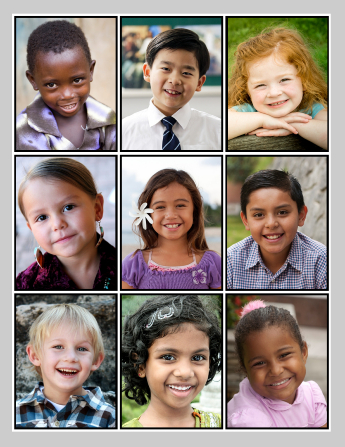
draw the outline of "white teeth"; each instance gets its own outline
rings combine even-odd
[[[285,383],[291,379],[289,378],[287,379],[286,379],[278,383],[271,384],[270,386],[278,386]]]
[[[274,235],[270,236],[266,235],[265,237],[268,239],[277,239],[282,235]]]
[[[168,93],[176,95],[180,94],[181,93],[173,90],[170,90],[166,89],[166,93],[167,91]]]
[[[173,389],[180,390],[184,391],[189,389],[192,387],[190,386],[185,387],[181,386],[177,386],[169,385],[169,387]]]
[[[62,107],[62,108],[67,109],[71,109],[75,107],[75,104],[71,104],[73,105],[63,106]]]
[[[178,224],[175,224],[171,225],[164,225],[168,228],[176,228],[180,225]]]
[[[273,103],[269,104],[272,106],[275,105],[279,105],[287,101],[285,99],[284,101],[276,102],[277,103]]]
[[[63,369],[59,369],[59,371],[63,372],[72,373],[76,373],[77,371],[78,370]]]

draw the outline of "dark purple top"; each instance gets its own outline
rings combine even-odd
[[[202,289],[217,288],[221,287],[221,259],[219,255],[212,251],[206,251],[198,264],[192,268],[170,271],[163,271],[151,270],[146,263],[140,249],[132,258],[133,253],[129,254],[123,261],[122,266],[122,280],[135,289],[167,289],[171,290],[176,289]]]
[[[63,270],[62,265],[56,256],[45,252],[44,257],[44,268],[42,268],[35,262],[17,276],[16,281],[16,290],[79,290],[76,285]],[[99,269],[95,278],[92,290],[116,290],[116,253],[115,248],[104,240],[103,240],[97,249],[100,256],[100,262]]]

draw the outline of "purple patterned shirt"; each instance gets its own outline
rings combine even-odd
[[[198,264],[190,269],[185,269],[170,271],[165,271],[151,270],[146,263],[143,256],[142,251],[139,250],[132,258],[133,253],[129,254],[123,261],[122,266],[122,280],[135,289],[156,289],[167,290],[182,289],[186,290],[193,289],[203,289],[218,288],[222,286],[221,277],[221,259],[219,255],[212,251],[206,251]]]
[[[49,150],[116,150],[116,143],[115,112],[110,108],[89,96],[86,102],[87,120],[83,143],[78,149],[67,139],[63,137],[58,127],[54,116],[51,110],[43,101],[40,94],[37,94],[32,103],[27,106],[17,117],[16,124],[16,150],[24,151]]]
[[[74,282],[64,271],[60,262],[56,256],[45,252],[44,257],[44,268],[42,268],[35,262],[17,276],[16,281],[16,290],[79,290]],[[100,256],[100,262],[99,269],[95,278],[92,290],[116,290],[116,253],[115,248],[104,240],[97,249]]]

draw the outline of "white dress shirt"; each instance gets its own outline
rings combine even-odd
[[[172,130],[179,140],[182,150],[204,151],[221,150],[221,120],[214,116],[191,108],[189,102],[172,116],[177,120]],[[123,119],[122,122],[122,135],[121,142],[122,150],[153,150],[162,151],[162,146],[163,134],[166,129],[161,120],[166,116],[156,108],[151,99],[148,109],[143,110]]]

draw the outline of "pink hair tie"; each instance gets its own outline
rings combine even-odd
[[[265,308],[266,306],[265,302],[261,300],[256,300],[246,304],[243,308],[241,315],[241,319],[242,318],[247,314],[252,311],[261,308]]]

